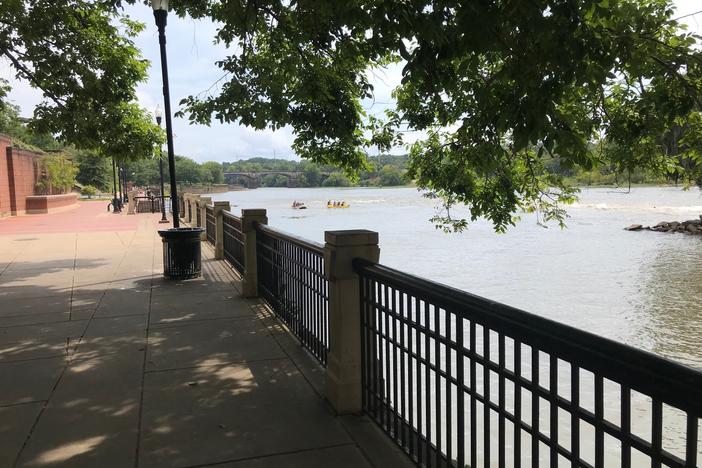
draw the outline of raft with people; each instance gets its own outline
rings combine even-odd
[[[349,204],[344,201],[335,201],[329,200],[327,203],[327,208],[331,209],[334,208],[349,208],[351,204]]]
[[[307,209],[306,205],[302,202],[294,201],[291,207],[294,209]]]

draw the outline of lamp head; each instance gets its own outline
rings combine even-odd
[[[160,124],[162,119],[162,112],[159,105],[154,112],[154,114],[157,124],[161,125]]]
[[[168,0],[151,0],[152,7],[154,11],[168,11]]]

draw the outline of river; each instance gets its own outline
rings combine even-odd
[[[478,220],[462,233],[448,234],[436,229],[428,220],[436,211],[436,202],[425,198],[414,188],[339,188],[296,189],[274,188],[213,194],[213,200],[230,200],[234,214],[242,208],[267,208],[270,226],[322,243],[325,230],[364,228],[379,231],[382,264],[436,281],[658,354],[696,368],[702,368],[702,237],[644,231],[630,233],[622,228],[631,224],[653,225],[661,221],[693,219],[702,214],[702,197],[697,189],[686,191],[670,187],[633,188],[631,193],[609,189],[583,189],[579,201],[568,209],[567,229],[540,227],[534,214],[523,214],[519,223],[504,234],[496,234],[488,221]],[[650,399],[634,392],[632,399],[632,428],[636,433],[650,441]],[[664,447],[678,453],[683,449],[685,420],[683,414],[666,414],[664,420]],[[619,460],[618,448],[607,441],[604,452],[608,463]],[[619,398],[607,396],[605,414],[618,414]],[[344,200],[351,205],[349,209],[326,209],[326,201]],[[582,432],[582,449],[594,449],[594,436]],[[605,395],[618,395],[618,386],[606,380]],[[306,202],[307,210],[293,210],[290,206],[293,200]],[[634,451],[634,467],[647,462]],[[592,401],[592,390],[584,390],[580,397]],[[542,463],[548,464],[547,451],[541,450]],[[548,425],[547,413],[542,412],[542,425]],[[529,400],[523,400],[523,410],[528,413]],[[568,418],[559,422],[568,428]],[[514,398],[508,394],[508,408]]]
[[[697,189],[686,191],[670,187],[641,187],[628,193],[611,189],[583,189],[579,201],[568,209],[567,229],[562,230],[555,225],[545,228],[538,225],[534,215],[521,214],[522,220],[505,234],[496,234],[487,221],[477,221],[461,234],[446,234],[436,229],[428,220],[435,212],[436,202],[425,198],[414,188],[326,188],[304,189],[266,188],[212,195],[214,200],[229,200],[236,214],[242,208],[267,208],[270,226],[322,243],[325,230],[365,228],[380,232],[381,263],[507,304],[665,356],[694,367],[702,367],[702,237],[652,232],[628,232],[622,228],[634,223],[652,225],[660,221],[692,219],[702,213],[702,197]],[[352,206],[347,209],[326,209],[326,201],[343,199]],[[308,210],[294,210],[289,207],[293,200],[305,201]]]

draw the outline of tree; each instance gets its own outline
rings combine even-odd
[[[349,179],[342,174],[337,172],[331,174],[323,181],[322,186],[327,187],[347,187],[351,185]]]
[[[143,59],[131,39],[143,29],[143,25],[128,18],[116,7],[119,2],[80,0],[64,0],[44,1],[14,0],[4,2],[0,11],[0,55],[8,62],[18,78],[24,80],[43,93],[44,99],[34,110],[34,117],[28,126],[38,135],[54,134],[61,142],[73,144],[79,148],[97,149],[102,155],[133,158],[150,156],[163,135],[143,110],[136,105],[136,85],[147,77],[148,62]],[[7,82],[0,79],[0,108],[8,90]]]
[[[403,131],[413,131],[424,136],[409,145],[409,176],[448,207],[461,202],[470,208],[470,218],[487,217],[499,231],[514,223],[513,214],[519,210],[542,210],[545,219],[563,223],[566,214],[561,205],[573,201],[575,192],[558,174],[543,171],[544,156],[558,157],[562,167],[592,169],[599,157],[588,150],[590,143],[603,137],[624,148],[638,148],[631,155],[637,163],[671,171],[670,165],[659,165],[660,151],[647,152],[652,143],[674,125],[695,118],[702,92],[702,52],[695,37],[676,23],[670,0],[554,0],[477,2],[469,0],[398,2],[330,2],[322,0],[303,2],[227,2],[226,9],[218,2],[182,0],[175,6],[179,13],[212,18],[221,25],[215,40],[240,46],[217,62],[225,74],[215,91],[184,98],[185,114],[193,123],[236,122],[258,129],[290,126],[295,133],[294,150],[301,156],[321,164],[334,164],[352,173],[366,168],[366,150],[374,146],[384,152],[402,142]],[[367,71],[391,63],[403,63],[402,84],[393,92],[398,104],[383,118],[366,115],[360,101],[374,96]],[[468,221],[447,216],[436,219],[450,229],[462,229]],[[673,160],[673,171],[682,168]]]
[[[176,156],[176,167],[178,168],[177,175],[177,182],[189,185],[200,183],[201,181],[200,177],[201,175],[198,163],[191,159],[184,156]]]
[[[79,168],[62,154],[52,154],[41,157],[41,174],[37,185],[49,195],[66,193],[71,190],[76,180],[75,178]]]
[[[212,161],[208,161],[200,165],[200,182],[208,184],[222,184],[224,180],[224,173],[222,165],[220,163]]]
[[[389,165],[384,165],[380,171],[379,175],[379,179],[380,185],[385,186],[396,186],[404,184],[402,172],[396,167]]]
[[[101,190],[106,191],[111,190],[112,184],[112,168],[109,160],[105,158],[101,155],[93,151],[83,150],[75,151],[73,158],[78,167],[78,171],[75,179],[82,184],[96,187]]]

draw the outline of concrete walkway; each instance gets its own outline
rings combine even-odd
[[[321,396],[323,371],[259,302],[240,298],[240,282],[225,263],[213,260],[211,248],[204,246],[203,278],[182,283],[162,280],[161,242],[155,232],[157,216],[136,215],[120,230],[101,230],[97,220],[95,232],[17,233],[17,229],[6,229],[14,220],[0,220],[0,467],[23,466],[175,467],[221,465],[240,468],[273,466],[312,467],[410,466],[409,460],[364,416],[336,417]]]

